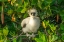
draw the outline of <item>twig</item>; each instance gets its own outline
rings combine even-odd
[[[13,40],[15,37],[16,39],[21,36],[25,36],[27,35],[22,35],[23,33],[20,34],[20,35],[12,37],[13,38],[8,38],[11,40]],[[37,35],[39,34],[34,34]]]

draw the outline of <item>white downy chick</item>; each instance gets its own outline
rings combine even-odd
[[[26,33],[27,37],[28,36],[30,35],[27,33],[32,33],[32,37],[33,36],[35,36],[33,34],[36,33],[39,28],[40,24],[40,20],[38,16],[37,18],[38,13],[36,9],[32,9],[28,10],[28,13],[30,17],[25,18],[21,23],[22,29],[23,32]]]

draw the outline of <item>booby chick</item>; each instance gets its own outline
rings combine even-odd
[[[33,38],[34,34],[35,33],[36,33],[40,26],[40,20],[38,16],[37,18],[38,13],[36,9],[31,9],[27,11],[29,12],[28,13],[30,17],[28,17],[22,20],[21,24],[22,28],[22,30],[25,34],[26,33],[27,36],[30,36],[29,33],[32,33],[31,37],[32,36]]]

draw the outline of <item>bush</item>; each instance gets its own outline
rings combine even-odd
[[[1,16],[0,21],[0,42],[22,42],[26,42],[25,40],[26,40],[26,39],[24,39],[24,41],[21,40],[23,40],[23,38],[27,38],[26,36],[22,34],[21,29],[22,31],[22,28],[20,24],[23,19],[27,17],[28,17],[27,10],[31,8],[35,8],[39,11],[38,12],[41,22],[41,24],[37,34],[39,35],[34,38],[30,39],[28,38],[27,40],[28,40],[27,42],[28,42],[29,40],[29,42],[33,42],[31,41],[36,42],[64,42],[64,27],[63,29],[64,25],[64,0],[0,0],[0,18]],[[32,40],[36,40],[34,41]]]

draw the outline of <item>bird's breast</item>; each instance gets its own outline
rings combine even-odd
[[[37,24],[37,20],[33,19],[30,19],[29,24],[29,25],[34,26],[38,25]]]

